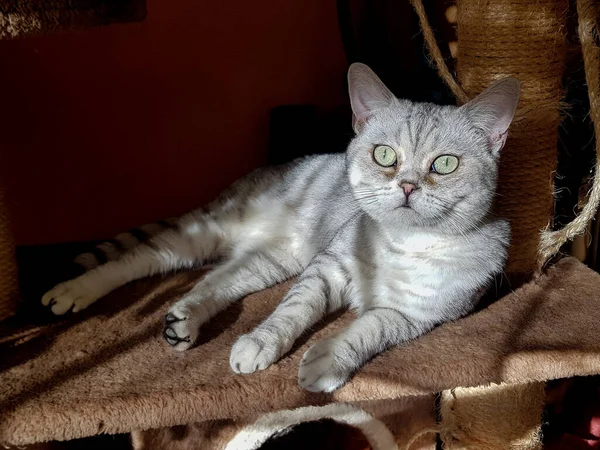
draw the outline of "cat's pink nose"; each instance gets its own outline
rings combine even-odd
[[[407,197],[416,189],[416,186],[414,184],[410,183],[402,183],[401,186],[404,192]]]

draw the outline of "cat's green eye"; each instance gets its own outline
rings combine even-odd
[[[459,162],[458,157],[451,155],[442,155],[435,159],[431,167],[432,172],[444,175],[449,174],[453,172],[458,168]]]
[[[397,156],[395,151],[391,147],[383,145],[379,145],[374,148],[373,153],[373,157],[376,163],[384,167],[390,167],[397,163]]]

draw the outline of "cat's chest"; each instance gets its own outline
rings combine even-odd
[[[459,245],[456,239],[448,237],[422,233],[424,234],[417,234],[406,237],[401,240],[394,240],[388,239],[382,242],[378,245],[379,261],[383,262],[385,266],[388,266],[397,270],[405,270],[408,263],[417,269],[424,267],[429,267],[433,265],[443,264],[457,258]]]
[[[427,296],[433,295],[450,282],[453,276],[451,268],[460,263],[457,257],[456,241],[429,235],[415,235],[400,241],[393,241],[387,242],[380,246],[377,257],[377,268],[375,274],[377,286],[388,294],[392,292],[411,292]]]

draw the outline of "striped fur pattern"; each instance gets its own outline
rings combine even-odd
[[[91,270],[109,261],[114,261],[120,258],[122,254],[141,244],[148,242],[151,238],[168,229],[176,227],[178,222],[178,218],[171,218],[157,222],[146,224],[139,227],[120,234],[111,239],[101,242],[89,251],[81,254],[76,257],[73,262],[85,271]]]
[[[164,338],[177,350],[189,349],[197,339],[201,325],[236,300],[294,276],[299,278],[273,313],[251,332],[240,337],[231,350],[230,364],[233,371],[243,374],[265,369],[289,351],[296,340],[327,314],[348,307],[358,316],[347,329],[314,345],[304,356],[299,371],[299,385],[311,391],[333,391],[345,383],[353,373],[376,354],[428,332],[437,325],[469,314],[494,276],[503,270],[510,234],[508,223],[490,214],[496,183],[499,155],[518,100],[519,84],[513,79],[503,80],[463,107],[418,104],[396,99],[368,67],[355,63],[348,72],[356,135],[346,153],[307,157],[281,167],[262,169],[240,180],[212,204],[180,218],[176,223],[120,256],[52,289],[41,300],[56,314],[80,311],[111,291],[135,279],[211,261],[221,262],[169,310],[164,322]],[[438,155],[456,155],[459,167],[451,174],[439,174],[431,165]],[[384,168],[374,161],[373,151],[378,144],[392,148],[398,163]]]

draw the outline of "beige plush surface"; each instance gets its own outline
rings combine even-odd
[[[387,399],[413,394],[432,393],[459,386],[476,386],[491,382],[518,382],[600,373],[600,276],[573,259],[568,258],[559,262],[548,274],[505,297],[483,311],[456,322],[442,326],[426,336],[378,357],[360,371],[353,381],[332,395],[311,394],[298,388],[296,378],[299,360],[310,343],[344,325],[352,318],[347,314],[319,328],[280,362],[263,372],[243,376],[233,374],[228,366],[229,350],[237,335],[248,331],[273,309],[290,284],[283,284],[251,296],[233,306],[204,328],[200,345],[185,353],[174,352],[161,338],[162,317],[171,302],[182,294],[201,274],[192,272],[131,284],[96,304],[83,314],[40,334],[30,333],[20,340],[0,346],[0,442],[18,444],[77,438],[104,432],[113,433],[163,427],[216,419],[244,417],[256,413],[329,402]]]

